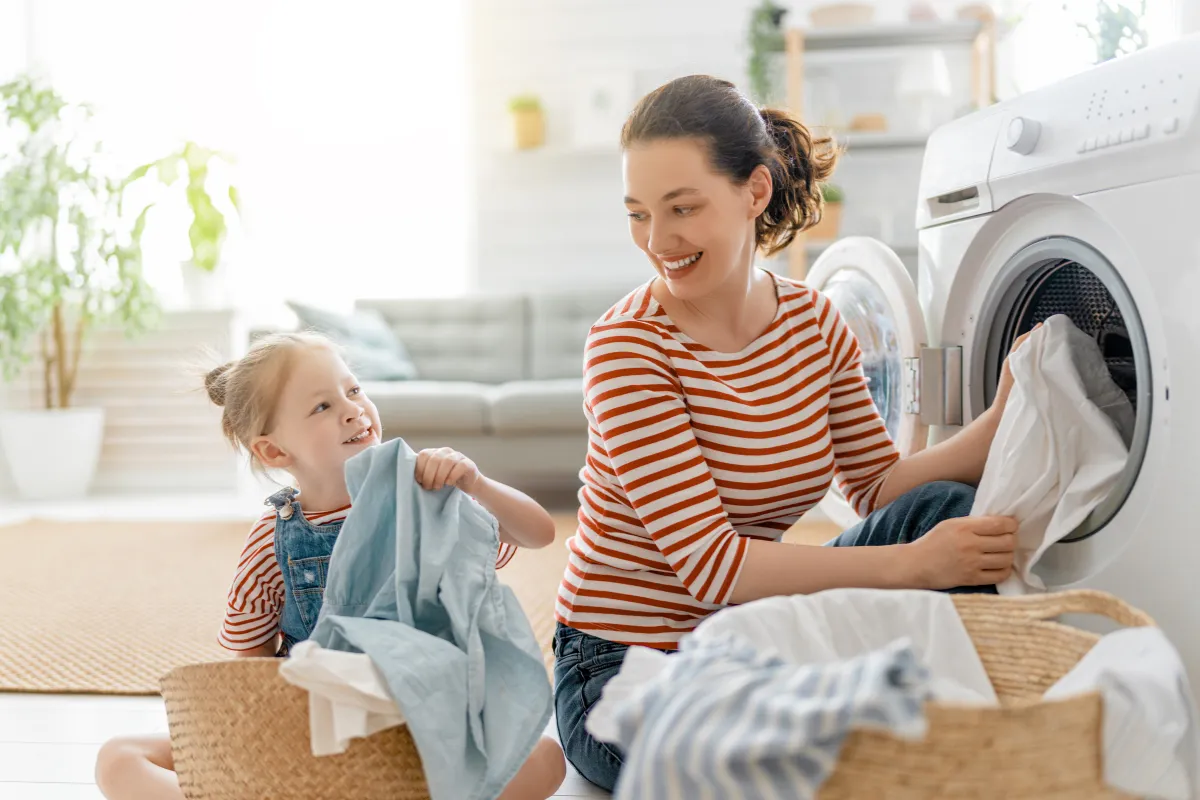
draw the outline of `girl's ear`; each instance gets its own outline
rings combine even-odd
[[[279,469],[284,469],[292,465],[293,461],[292,457],[283,450],[266,435],[258,437],[250,443],[250,453],[265,467]]]

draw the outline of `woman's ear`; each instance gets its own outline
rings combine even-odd
[[[266,435],[258,437],[250,443],[250,453],[265,467],[279,469],[284,469],[292,465],[293,459]]]
[[[755,219],[762,214],[768,206],[773,194],[773,182],[769,169],[764,165],[760,164],[754,169],[749,178],[746,185],[751,197],[750,216]]]

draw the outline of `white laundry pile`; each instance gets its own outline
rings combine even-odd
[[[1003,595],[1045,590],[1046,586],[1036,572],[1036,565],[1047,549],[1075,530],[1111,491],[1125,467],[1134,424],[1134,411],[1124,392],[1113,382],[1098,344],[1063,315],[1050,318],[1008,359],[1015,382],[989,454],[971,514],[1010,516],[1019,521],[1018,544],[1013,575],[997,587]]]
[[[617,797],[705,797],[695,786],[714,785],[715,796],[811,797],[831,770],[844,736],[857,727],[884,727],[900,737],[920,736],[924,714],[906,715],[906,701],[924,697],[952,704],[995,705],[999,702],[950,596],[934,592],[845,589],[756,601],[716,613],[685,638],[679,655],[666,655],[650,648],[631,647],[619,673],[606,685],[585,726],[596,739],[625,747],[629,772],[622,774]],[[1099,690],[1105,703],[1104,758],[1106,780],[1114,787],[1148,799],[1185,800],[1200,793],[1200,728],[1179,655],[1157,629],[1130,629],[1110,634],[1045,696],[1051,700]],[[891,664],[896,681],[879,680]],[[810,689],[781,695],[780,686]],[[775,787],[787,779],[790,793],[780,794]],[[922,664],[928,674],[912,670]]]
[[[280,675],[290,683],[309,692],[310,732],[313,754],[319,756],[344,753],[353,738],[364,738],[384,729],[405,724],[405,720],[387,688],[386,681],[366,654],[324,649],[310,639],[295,645],[280,666]]]
[[[1118,630],[1102,638],[1074,669],[1046,692],[1045,699],[1059,699],[1098,689],[1104,697],[1103,736],[1105,781],[1110,785],[1137,796],[1178,800],[1200,797],[1200,727],[1186,672],[1177,652],[1159,628],[1144,627]]]

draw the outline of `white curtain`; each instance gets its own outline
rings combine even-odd
[[[287,298],[347,308],[354,298],[447,295],[462,291],[469,272],[465,0],[414,3],[396,0],[259,0],[250,3],[225,0],[27,0],[22,11],[13,0],[2,0],[13,20],[24,15],[27,63],[70,98],[95,104],[107,144],[128,168],[153,159],[188,139],[235,156],[235,166],[213,177],[233,179],[240,191],[244,214],[227,248],[227,266],[236,304],[252,310],[252,318],[269,319]],[[182,201],[153,212],[146,242],[148,271],[167,294],[179,290],[178,264],[188,256]]]

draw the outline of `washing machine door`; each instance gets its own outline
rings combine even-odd
[[[927,443],[928,427],[921,421],[915,400],[917,369],[921,348],[926,339],[926,328],[915,285],[900,258],[883,243],[867,237],[849,237],[838,241],[825,250],[810,270],[804,283],[828,296],[858,340],[862,356],[862,363],[872,397],[892,439],[903,457],[919,451]],[[846,529],[860,520],[835,484],[820,505],[820,510],[836,524]]]

